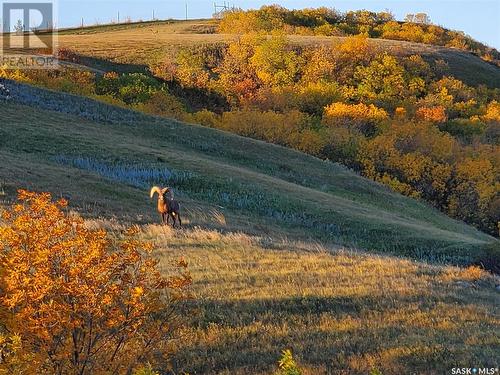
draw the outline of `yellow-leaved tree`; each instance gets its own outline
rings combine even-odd
[[[68,215],[64,209],[67,204],[63,199],[53,203],[50,193],[36,193],[20,190],[17,203],[3,213],[0,225],[0,314],[2,331],[0,335],[0,374],[125,374],[146,363],[164,359],[167,347],[178,321],[178,303],[189,296],[187,289],[191,281],[184,260],[175,265],[175,275],[166,277],[158,272],[157,262],[152,255],[153,244],[137,239],[137,230],[131,229],[123,233],[123,240],[112,240],[105,230],[87,228],[83,220],[75,215]]]
[[[355,104],[347,104],[340,102],[335,102],[325,107],[322,121],[325,126],[332,127],[344,127],[356,130],[368,136],[372,136],[377,132],[378,128],[383,122],[389,118],[387,113],[384,109],[379,108],[372,104],[367,105],[363,103]]]

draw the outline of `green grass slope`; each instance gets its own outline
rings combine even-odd
[[[460,222],[451,219],[425,204],[391,192],[385,187],[363,178],[339,165],[314,158],[285,148],[211,129],[144,115],[95,102],[91,100],[10,83],[14,100],[30,106],[8,102],[0,103],[0,155],[1,159],[0,180],[6,192],[6,200],[12,199],[18,187],[49,191],[66,196],[85,212],[90,211],[97,215],[114,216],[131,221],[146,222],[157,220],[154,206],[148,198],[148,188],[154,183],[171,185],[182,203],[189,226],[205,226],[269,236],[311,240],[409,256],[420,259],[450,261],[464,263],[480,260],[484,246],[498,241]]]

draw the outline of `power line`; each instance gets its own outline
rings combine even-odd
[[[221,5],[216,4],[218,3],[214,3],[214,17],[217,18],[221,18],[224,12],[229,11],[231,8],[229,3],[225,3],[227,2],[225,0],[224,3]],[[234,9],[234,4],[232,8]]]

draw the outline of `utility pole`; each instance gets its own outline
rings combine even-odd
[[[185,11],[186,21],[188,20],[188,4],[186,1],[185,7]]]
[[[225,1],[223,5],[217,5],[217,3],[214,3],[214,17],[217,18],[221,18],[224,13],[225,12],[230,10],[230,4]]]
[[[155,21],[155,11],[153,8],[152,15],[152,20]]]
[[[117,18],[117,22],[119,25],[120,21],[120,13],[118,10]]]

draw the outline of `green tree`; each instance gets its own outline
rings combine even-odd
[[[269,39],[264,41],[259,45],[255,47],[255,52],[250,61],[251,65],[255,70],[258,77],[265,85],[274,86],[282,86],[291,84],[295,82],[301,69],[302,60],[296,52],[290,49],[286,36],[281,33],[274,33]]]
[[[303,373],[302,372],[296,363],[293,357],[291,350],[285,350],[282,352],[282,356],[279,362],[279,369],[277,373],[274,375],[300,375]]]
[[[376,103],[381,106],[394,108],[399,104],[406,93],[405,89],[406,83],[404,77],[404,69],[398,62],[396,58],[387,54],[384,54],[379,56],[366,67],[362,66],[357,68],[354,77],[357,82],[357,93],[361,99]]]
[[[187,87],[206,88],[210,78],[210,71],[207,69],[205,60],[202,54],[196,52],[189,48],[182,48],[177,55],[177,68],[176,77],[182,85]]]

